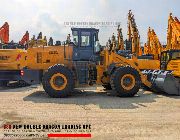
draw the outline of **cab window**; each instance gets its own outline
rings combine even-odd
[[[81,32],[81,47],[89,46],[90,44],[90,32]]]
[[[163,54],[162,52],[161,61],[161,62],[168,63],[170,59],[170,54],[168,52],[164,52]]]
[[[175,60],[180,59],[180,52],[176,52],[172,53],[172,60]]]

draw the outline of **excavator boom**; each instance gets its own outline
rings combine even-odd
[[[170,13],[168,21],[168,25],[167,40],[167,45],[166,50],[175,49],[180,49],[180,22],[177,17],[173,17],[172,14],[173,13]]]
[[[132,44],[131,50],[133,54],[138,55],[136,56],[140,56],[142,52],[141,52],[140,48],[141,50],[140,43],[140,37],[139,32],[137,28],[136,22],[135,21],[134,16],[131,11],[132,10],[129,10],[128,17],[128,42],[129,40]]]
[[[19,42],[19,44],[24,45],[28,43],[29,39],[29,34],[27,30],[26,32],[22,38]]]
[[[8,43],[9,41],[9,25],[6,21],[4,24],[0,29],[0,37],[1,43]]]
[[[145,43],[144,48],[145,52],[144,50],[144,54],[149,55],[153,55],[155,60],[159,60],[159,57],[162,51],[162,46],[154,30],[149,27],[147,37],[148,35],[147,39],[147,43]]]

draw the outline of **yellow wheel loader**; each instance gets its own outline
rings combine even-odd
[[[65,97],[72,93],[73,89],[77,87],[86,86],[91,86],[95,84],[102,85],[106,87],[110,87],[116,92],[118,96],[124,97],[128,97],[133,96],[138,92],[142,83],[150,88],[156,88],[151,79],[149,80],[147,76],[141,72],[136,61],[133,61],[121,56],[114,52],[105,49],[99,45],[98,40],[98,34],[99,30],[94,28],[72,28],[73,41],[69,40],[67,45],[58,46],[47,46],[43,47],[29,48],[22,59],[22,65],[20,65],[24,73],[23,77],[24,81],[31,82],[37,82],[42,83],[44,89],[50,97]],[[34,71],[30,75],[29,73],[30,69]],[[165,72],[169,75],[171,75],[169,71]]]

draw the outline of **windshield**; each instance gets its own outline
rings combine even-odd
[[[74,31],[72,32],[73,38],[73,42],[77,47],[78,45],[78,31]]]
[[[180,59],[180,52],[173,52],[172,55],[172,60],[175,60]]]
[[[81,33],[81,47],[89,46],[90,44],[90,32],[86,32],[84,31],[82,32]]]

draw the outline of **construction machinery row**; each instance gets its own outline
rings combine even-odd
[[[170,13],[168,21],[167,41],[167,45],[166,46],[162,46],[154,30],[149,27],[148,33],[147,36],[147,44],[146,42],[143,48],[140,44],[140,37],[134,17],[134,16],[131,11],[129,11],[128,16],[128,39],[124,41],[123,42],[122,29],[118,29],[117,41],[115,41],[113,33],[112,38],[109,42],[113,42],[108,46],[119,46],[119,44],[124,47],[119,47],[120,49],[119,54],[123,56],[136,55],[138,60],[139,67],[142,71],[144,69],[143,73],[147,74],[149,78],[150,77],[154,76],[156,77],[154,81],[154,83],[164,85],[162,86],[167,86],[165,81],[169,79],[167,78],[165,73],[162,77],[162,74],[157,74],[158,72],[163,72],[163,70],[173,71],[172,72],[172,74],[177,78],[172,80],[175,81],[170,83],[177,83],[173,85],[175,85],[175,89],[178,89],[179,85],[180,71],[180,40],[179,42],[180,34],[180,23],[177,17],[173,17],[171,13]],[[156,74],[153,74],[155,72],[151,69],[157,69],[160,71],[155,71]],[[170,86],[173,87],[174,89],[174,86]],[[155,81],[158,80],[158,82]],[[143,63],[146,62],[148,63]]]
[[[30,84],[38,83],[42,83],[44,90],[52,97],[65,97],[72,93],[75,87],[90,86],[97,84],[113,90],[117,93],[118,96],[125,97],[134,96],[138,92],[142,84],[153,90],[167,92],[165,93],[180,95],[180,81],[173,76],[171,70],[164,70],[156,69],[157,66],[154,67],[154,59],[145,59],[145,56],[141,59],[137,56],[142,55],[140,44],[140,38],[135,21],[131,20],[133,16],[130,10],[129,14],[130,20],[129,40],[126,42],[130,44],[129,48],[131,48],[131,57],[124,56],[119,53],[120,49],[114,49],[113,43],[109,49],[100,45],[98,37],[99,30],[94,28],[72,28],[73,41],[70,40],[70,34],[68,37],[66,43],[56,46],[52,45],[52,40],[47,47],[47,42],[43,45],[33,45],[26,50],[19,49],[15,50],[0,50],[0,56],[7,58],[4,60],[0,60],[0,68],[6,71],[10,71],[14,70],[19,72],[20,78]],[[118,45],[119,43],[119,48],[124,48],[123,40],[120,28],[118,28],[119,38]],[[172,84],[171,88],[168,89],[163,86],[168,84]],[[151,66],[146,66],[146,64],[151,64]],[[150,70],[152,74],[148,74]],[[163,83],[161,79],[164,79]]]

